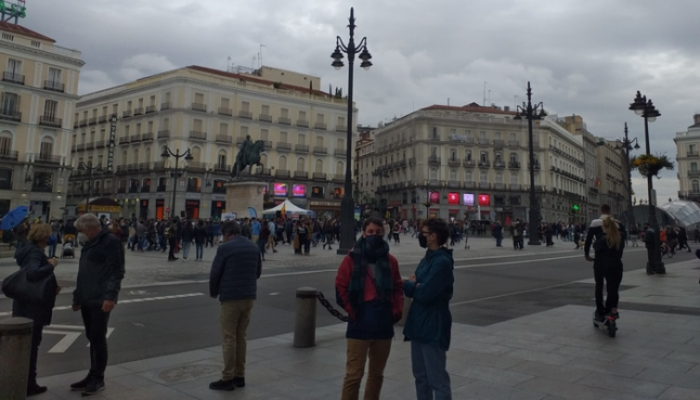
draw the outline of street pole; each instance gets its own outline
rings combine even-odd
[[[650,226],[653,231],[653,242],[647,265],[647,274],[665,274],[666,272],[664,263],[662,263],[659,225],[656,216],[655,201],[652,201],[653,191],[653,176],[649,174],[647,177],[648,191],[648,218]],[[628,108],[644,118],[645,142],[646,154],[651,156],[649,133],[648,124],[650,117],[653,121],[662,114],[655,108],[650,98],[649,100],[638,91],[634,101]]]
[[[175,210],[177,187],[180,175],[179,166],[179,159],[183,157],[185,161],[189,161],[193,160],[190,149],[188,149],[181,154],[178,148],[174,154],[170,148],[166,146],[163,151],[161,157],[165,159],[171,156],[175,157],[175,168],[173,172],[171,172],[171,176],[174,180],[173,193],[172,197],[170,217],[172,218],[175,213]]]
[[[535,169],[536,165],[535,161],[534,148],[533,120],[540,120],[546,116],[541,102],[533,107],[531,99],[532,93],[530,83],[528,80],[527,91],[527,103],[516,107],[516,116],[513,118],[520,121],[523,117],[528,119],[529,156],[530,164],[530,194],[530,205],[528,214],[529,224],[529,236],[528,245],[541,245],[538,228],[540,223],[541,213],[540,207],[536,196],[535,179]],[[537,111],[539,108],[539,114]]]
[[[630,155],[631,147],[631,142],[628,136],[628,127],[625,121],[624,134],[625,132],[625,138],[624,142],[625,148],[625,157],[626,167],[628,175],[628,195],[629,225],[630,227],[635,225],[635,219],[632,198],[632,190],[631,167]]]
[[[353,103],[353,78],[354,60],[357,53],[361,51],[359,58],[362,60],[361,67],[367,69],[373,64],[370,62],[371,56],[367,49],[367,42],[366,37],[362,39],[358,45],[355,44],[354,37],[355,24],[354,9],[351,7],[348,27],[350,36],[346,46],[338,35],[336,41],[336,48],[330,57],[334,60],[331,65],[337,69],[339,69],[345,64],[341,61],[343,57],[342,53],[346,53],[348,57],[348,81],[346,147],[346,166],[345,171],[344,194],[341,204],[341,227],[339,247],[336,254],[345,255],[355,246],[355,234],[354,205],[351,174],[352,156]]]

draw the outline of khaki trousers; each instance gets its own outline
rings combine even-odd
[[[271,250],[275,250],[275,240],[274,235],[271,234],[268,238],[268,240],[265,247],[271,249]]]
[[[364,400],[379,400],[383,379],[383,374],[390,352],[392,339],[370,340],[347,339],[347,354],[346,375],[344,380],[341,400],[357,400],[359,397],[359,392],[367,358],[369,355],[369,368],[364,396]]]
[[[244,300],[232,300],[221,302],[220,322],[223,340],[223,345],[222,343],[224,367],[222,373],[222,380],[227,381],[237,377],[245,377],[245,368],[247,341],[246,332],[249,323],[254,301],[253,299],[246,299]]]

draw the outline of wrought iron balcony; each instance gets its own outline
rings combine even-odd
[[[51,116],[40,116],[39,123],[39,125],[41,125],[59,128],[62,126],[62,119]]]
[[[191,103],[191,109],[194,111],[202,112],[206,112],[207,111],[207,107],[205,104],[199,103]]]
[[[130,141],[131,143],[140,142],[141,140],[141,135],[139,134],[133,134],[135,135],[130,135]]]
[[[144,108],[142,107],[136,107],[135,109],[134,107],[133,114],[134,116],[143,115],[144,111]]]
[[[309,121],[307,120],[297,120],[296,125],[296,126],[301,127],[309,128]]]
[[[441,163],[441,158],[436,156],[429,156],[428,161],[429,164],[432,165],[440,165]]]
[[[314,129],[322,130],[326,130],[327,129],[327,125],[324,123],[316,122],[314,125]]]
[[[313,153],[316,154],[327,154],[327,147],[321,146],[314,146]]]
[[[157,139],[166,139],[170,138],[170,130],[159,130],[157,134]]]
[[[217,142],[224,143],[232,143],[232,138],[230,135],[222,134],[217,134],[216,139]]]
[[[521,167],[521,166],[520,162],[516,161],[510,161],[508,165],[508,168],[513,169],[520,169]]]
[[[160,108],[161,111],[170,109],[171,107],[171,102],[162,102]]]
[[[23,85],[25,84],[25,76],[20,74],[16,74],[11,72],[5,71],[3,75],[3,81],[6,82]]]
[[[277,169],[275,172],[275,176],[278,177],[284,177],[289,178],[290,176],[290,172],[289,170],[281,169]]]
[[[60,165],[61,158],[62,157],[58,155],[54,155],[39,153],[35,159],[35,163],[50,164]]]
[[[227,116],[231,116],[233,115],[232,110],[233,109],[220,107],[218,109],[218,114],[221,115]]]
[[[308,179],[308,172],[304,171],[296,171],[295,170],[294,175],[295,178]]]
[[[189,132],[189,137],[190,139],[201,140],[205,140],[205,142],[207,138],[207,134],[206,132],[194,131],[194,130]]]
[[[278,124],[285,125],[291,125],[291,119],[286,117],[279,117],[278,120]]]
[[[148,141],[152,141],[154,140],[154,136],[153,132],[150,132],[142,134],[142,141],[144,142]]]
[[[65,89],[65,84],[58,82],[50,80],[45,80],[44,83],[44,89],[47,90],[64,93]]]
[[[239,111],[238,116],[240,118],[248,119],[252,119],[252,113],[248,111]]]
[[[312,177],[314,178],[312,179],[325,180],[326,180],[327,174],[325,173],[314,172]]]
[[[491,164],[490,161],[486,160],[487,161],[480,161],[478,164],[479,167],[482,168],[486,168],[490,167]]]
[[[276,145],[276,149],[279,150],[290,151],[291,149],[291,144],[286,142],[277,142]]]
[[[266,122],[272,123],[272,116],[265,114],[260,114],[259,117],[259,121]]]
[[[295,147],[295,151],[300,152],[309,152],[309,147],[308,145],[300,144],[296,144]]]
[[[4,109],[0,110],[0,120],[12,121],[17,122],[21,122],[21,116],[22,116],[21,112],[20,112],[16,110],[7,110]]]
[[[18,161],[18,151],[16,151],[4,150],[0,152],[0,160],[9,161]]]
[[[155,105],[148,105],[150,106],[146,106],[145,111],[146,114],[155,113],[157,110]]]
[[[130,110],[125,110],[124,112],[123,110],[122,117],[124,118],[128,118],[132,116],[132,111]]]

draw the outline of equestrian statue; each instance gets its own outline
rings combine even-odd
[[[245,140],[242,144],[241,149],[237,155],[231,173],[231,177],[237,177],[239,180],[242,176],[241,173],[246,169],[244,168],[249,167],[249,175],[252,175],[252,168],[254,165],[263,166],[260,162],[260,155],[264,150],[264,140],[258,140],[254,142],[250,139],[250,135],[247,135]]]

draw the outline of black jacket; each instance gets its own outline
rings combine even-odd
[[[105,300],[117,301],[119,292],[121,288],[121,282],[125,274],[125,268],[124,249],[118,238],[110,232],[108,228],[103,228],[101,232],[94,238],[86,243],[81,252],[75,290],[73,294],[73,304],[99,306]]]
[[[34,243],[29,242],[17,251],[16,263],[22,268],[26,270],[27,280],[30,282],[37,282],[48,278],[50,281],[47,286],[46,301],[39,305],[26,303],[15,300],[13,301],[12,312],[14,317],[25,317],[33,320],[36,325],[50,325],[52,317],[52,309],[54,308],[55,302],[57,283],[54,273],[54,267],[48,263],[48,259],[43,250]]]
[[[600,218],[593,220],[590,225],[587,235],[584,247],[584,252],[585,256],[589,256],[591,245],[595,249],[595,260],[608,259],[621,260],[623,253],[627,234],[625,228],[622,224],[617,223],[621,238],[620,249],[610,248],[607,244],[605,234],[603,230],[603,218],[610,217],[605,215]]]
[[[202,227],[196,226],[194,229],[193,233],[194,239],[195,244],[205,244],[206,240],[207,234],[205,227],[203,225]]]
[[[210,278],[210,297],[218,296],[220,301],[250,299],[255,299],[257,292],[257,280],[261,274],[262,261],[258,246],[245,237],[239,234],[218,247],[216,255],[211,267]]]

